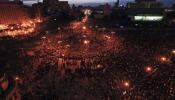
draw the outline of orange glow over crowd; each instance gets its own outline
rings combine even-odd
[[[32,34],[34,31],[35,33],[35,31],[37,24],[41,23],[43,21],[40,19],[36,19],[32,20],[29,20],[19,24],[7,25],[1,24],[0,27],[0,37],[7,36],[13,36],[11,37],[19,36],[23,36]]]

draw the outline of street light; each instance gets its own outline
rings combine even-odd
[[[125,81],[124,84],[125,87],[129,87],[130,85],[128,81]]]
[[[85,40],[82,42],[86,45],[90,43],[90,41],[89,40]]]
[[[87,29],[86,26],[83,26],[82,29],[85,30]]]
[[[20,79],[17,75],[15,78],[16,82],[17,81]]]
[[[104,38],[111,39],[111,37],[107,35],[104,36],[106,37]]]
[[[172,50],[172,54],[175,54],[175,50]]]
[[[149,73],[153,71],[151,70],[153,70],[151,66],[147,66],[145,69],[145,71]]]
[[[160,59],[162,62],[166,62],[167,60],[167,58],[166,57],[161,57]]]

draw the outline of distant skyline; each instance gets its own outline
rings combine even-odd
[[[71,4],[77,4],[90,3],[104,3],[111,2],[115,2],[118,0],[59,0],[62,1],[67,1]],[[166,5],[170,5],[174,3],[175,3],[175,0],[158,0],[156,1],[161,1],[162,2]],[[38,1],[36,0],[23,0],[24,4],[31,5],[29,4],[35,3]],[[121,5],[122,4],[125,4],[127,2],[132,2],[136,0],[120,0]],[[39,0],[41,2],[44,0]]]
[[[118,0],[59,0],[62,1],[67,1],[71,3],[81,4],[82,3],[100,3],[107,2],[105,3],[110,2],[114,2]],[[125,1],[135,1],[133,0],[122,0]]]
[[[110,2],[114,2],[118,0],[59,0],[62,1],[67,1],[72,4],[76,4],[89,3],[97,3]],[[25,4],[26,3],[35,3],[38,1],[36,0],[23,0]],[[135,0],[122,0],[125,1],[129,1],[127,2],[133,1]],[[44,0],[39,0],[41,2]],[[120,0],[121,2],[123,1],[121,0]]]

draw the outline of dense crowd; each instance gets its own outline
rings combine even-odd
[[[75,100],[121,100],[125,99],[128,100],[173,100],[175,97],[175,70],[173,62],[173,58],[174,54],[172,50],[174,49],[175,38],[174,35],[159,34],[144,34],[147,32],[135,33],[123,33],[113,32],[109,28],[108,32],[95,26],[96,30],[81,23],[76,27],[71,28],[72,23],[64,29],[61,27],[58,28],[57,34],[53,34],[49,33],[43,36],[35,42],[25,44],[24,48],[18,49],[18,59],[21,67],[21,74],[19,74],[21,81],[19,86],[21,91],[22,97],[27,100]]]

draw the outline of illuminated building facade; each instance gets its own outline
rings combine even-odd
[[[140,21],[145,22],[149,21],[154,22],[159,22],[163,21],[164,17],[164,13],[162,9],[151,9],[153,10],[149,9],[129,9],[128,11],[128,15],[131,19],[133,21]]]
[[[158,2],[155,0],[137,0],[133,3],[128,3],[127,6],[129,19],[130,17],[132,21],[150,22],[162,22],[165,17],[164,15],[163,4],[159,2]]]
[[[0,3],[0,37],[8,36],[12,36],[13,37],[21,35],[21,36],[23,35],[27,35],[34,33],[36,27],[36,23],[42,22],[41,21],[41,20],[32,18],[31,13],[31,9],[28,8],[23,5],[22,2],[12,1],[7,1],[9,0],[1,2]]]

